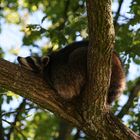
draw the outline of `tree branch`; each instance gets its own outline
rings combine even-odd
[[[123,0],[120,0],[118,9],[115,16],[114,21],[114,26],[116,27],[118,19],[120,15],[121,8],[123,3]]]
[[[87,113],[85,110],[82,112],[86,114],[81,114],[80,115],[79,110],[81,110],[81,98],[79,98],[79,102],[78,103],[72,102],[66,103],[68,102],[63,101],[47,84],[40,76],[22,68],[17,65],[1,59],[0,62],[0,85],[5,88],[14,92],[32,101],[42,107],[50,110],[72,124],[82,130],[86,133],[93,138],[99,139],[99,140],[104,138],[106,139],[121,140],[127,140],[129,136],[129,140],[138,140],[139,136],[127,128],[111,114],[109,113],[103,112],[104,115],[100,114],[99,113],[97,109],[96,114],[92,115],[92,119],[90,115],[90,113],[88,117],[88,114],[86,120],[84,115],[89,113],[87,109]],[[93,113],[94,109],[94,107],[92,112]]]
[[[74,127],[71,127],[68,123],[61,119],[59,121],[59,127],[58,131],[59,135],[56,139],[55,137],[54,140],[68,140],[71,134],[71,132],[73,128]]]
[[[80,125],[79,120],[80,120],[80,116],[78,114],[74,109],[74,104],[73,106],[68,103],[65,102],[56,95],[56,94],[47,84],[41,77],[41,76],[22,68],[15,64],[13,64],[5,60],[0,59],[0,85],[6,89],[10,90],[32,101],[42,107],[49,110],[53,110],[53,112],[57,114],[61,117],[69,122],[78,126]],[[67,106],[67,111],[66,109]]]
[[[136,84],[132,89],[130,92],[130,95],[128,100],[121,110],[117,116],[117,117],[121,119],[121,117],[122,119],[124,115],[127,114],[128,110],[129,112],[129,108],[133,105],[134,98],[137,97],[140,90],[140,80],[138,80]]]
[[[0,140],[4,140],[4,129],[2,123],[2,95],[0,95]]]
[[[74,140],[78,140],[80,137],[80,130],[78,128],[77,131],[73,139]]]
[[[24,136],[24,135],[19,129],[17,126],[14,126],[15,130],[23,137],[23,140],[27,140],[26,136]],[[14,124],[4,119],[1,120],[12,126]],[[6,139],[9,140],[11,139]]]
[[[13,117],[15,117],[13,122],[11,122],[11,129],[10,127],[9,131],[7,135],[7,139],[10,140],[11,135],[13,132],[17,122],[19,121],[19,116],[20,116],[22,111],[25,107],[26,103],[26,99],[23,99],[23,100],[19,106],[16,110],[16,115]]]

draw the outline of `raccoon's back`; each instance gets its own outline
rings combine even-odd
[[[46,77],[46,80],[50,82],[51,82],[53,88],[55,88],[58,93],[62,98],[66,99],[70,99],[80,94],[80,90],[83,85],[85,84],[86,78],[86,59],[87,49],[86,47],[76,48],[73,52],[72,51],[69,55],[65,56],[65,61],[63,58],[61,62],[61,60],[60,55],[58,59],[57,60],[57,56],[56,56],[53,61],[50,55],[50,61],[49,66],[48,66],[44,69],[45,73],[44,77]],[[47,74],[46,76],[46,72],[47,70]]]

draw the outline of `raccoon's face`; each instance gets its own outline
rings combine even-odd
[[[30,56],[32,57],[28,56],[30,57],[18,57],[17,59],[20,65],[25,68],[30,70],[36,73],[41,73],[43,71],[44,67],[46,67],[48,65],[49,61],[49,56],[41,57],[34,57]]]

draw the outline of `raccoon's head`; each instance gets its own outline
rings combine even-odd
[[[17,59],[19,63],[21,66],[22,67],[23,67],[32,71],[36,73],[41,73],[43,71],[44,67],[46,67],[48,65],[50,58],[49,60],[49,56],[41,57],[35,57],[31,56],[27,57],[19,57],[18,55]]]

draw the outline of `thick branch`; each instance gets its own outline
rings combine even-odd
[[[74,106],[70,105],[59,98],[58,97],[56,94],[47,84],[40,76],[24,69],[22,69],[17,65],[16,65],[4,60],[0,60],[0,85],[5,88],[19,94],[20,95],[28,99],[29,99],[40,106],[46,109],[53,110],[53,112],[57,114],[61,117],[75,125],[77,126],[81,125],[79,123],[80,118],[74,109]]]

